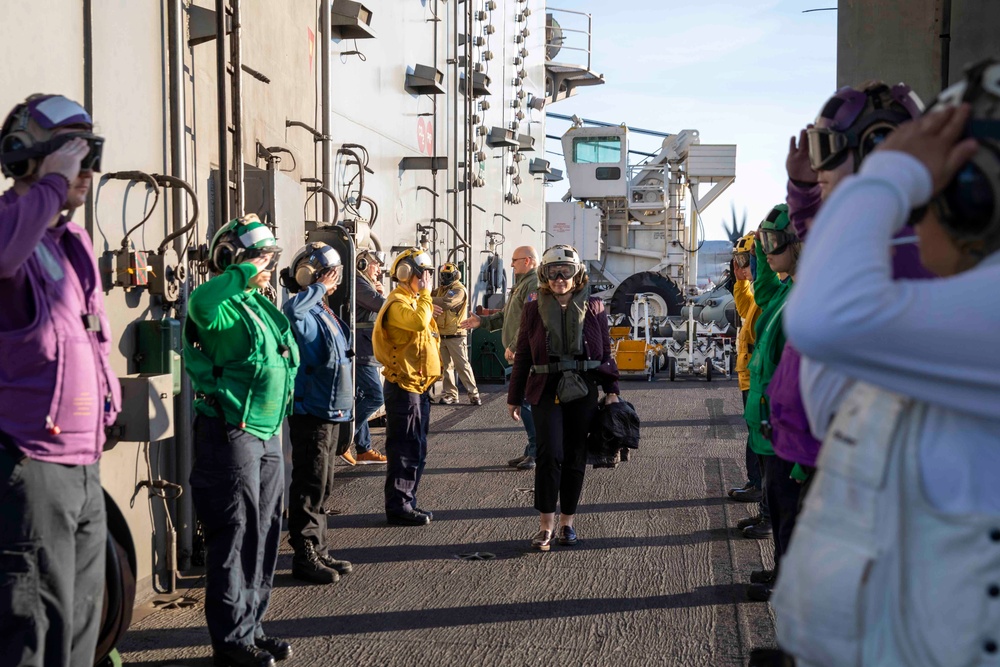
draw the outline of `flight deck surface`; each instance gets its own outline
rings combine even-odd
[[[525,440],[523,428],[507,417],[505,394],[498,385],[482,386],[484,405],[433,406],[427,465],[419,490],[419,507],[433,511],[434,520],[425,527],[388,527],[382,511],[384,465],[337,466],[336,490],[328,505],[341,513],[330,516],[328,538],[334,557],[352,561],[355,571],[330,586],[309,586],[291,578],[291,551],[283,534],[274,591],[264,625],[267,633],[293,642],[292,666],[377,665],[668,665],[718,667],[745,665],[751,648],[773,646],[774,621],[767,604],[747,601],[744,586],[751,571],[771,562],[772,542],[744,538],[733,526],[755,508],[725,499],[725,489],[742,485],[746,430],[737,382],[658,377],[655,382],[622,381],[622,396],[634,404],[643,422],[641,447],[615,469],[588,469],[576,526],[580,541],[574,548],[554,545],[549,553],[532,552],[529,543],[538,526],[532,504],[533,472],[507,468],[506,460],[521,453]],[[197,602],[175,611],[144,604],[121,646],[126,665],[211,665],[211,646],[204,620],[202,579],[194,575],[181,594]],[[381,429],[376,429],[375,446],[381,448]]]

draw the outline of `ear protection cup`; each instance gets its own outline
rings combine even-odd
[[[237,250],[231,242],[227,241],[220,241],[216,246],[210,259],[213,266],[211,268],[217,273],[222,273],[226,268],[234,263],[236,256]]]
[[[395,279],[401,282],[408,282],[413,275],[413,269],[406,261],[399,264],[396,270]]]
[[[295,279],[298,284],[304,287],[311,285],[315,282],[316,275],[316,271],[309,261],[299,263],[301,264],[295,270]]]
[[[20,103],[12,112],[0,132],[0,154],[29,149],[35,144],[35,140],[27,130],[30,117],[28,106]],[[12,163],[0,162],[0,168],[5,176],[15,179],[19,179],[27,177],[34,173],[38,167],[39,161],[33,157],[28,159]]]
[[[369,263],[365,256],[360,256],[356,263],[356,267],[358,271],[363,272],[367,270]]]

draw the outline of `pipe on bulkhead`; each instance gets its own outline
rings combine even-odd
[[[184,84],[184,0],[170,0],[168,7],[169,108],[170,144],[170,162],[172,175],[182,182],[187,182],[186,119],[186,106]],[[175,468],[179,484],[185,486],[193,461],[192,415],[193,392],[187,373],[182,373],[180,394],[175,398]],[[194,527],[193,510],[190,493],[181,493],[175,503],[176,515],[175,521],[177,558],[174,566],[180,570],[189,570],[193,546]],[[171,209],[175,234],[187,226],[187,193],[179,189],[173,189]],[[184,322],[191,283],[189,279],[182,282],[180,298],[175,306],[177,318]],[[182,234],[176,234],[175,247],[182,266],[187,262],[182,255]]]
[[[321,178],[323,188],[329,191],[334,191],[333,172],[334,155],[331,137],[333,121],[332,96],[332,77],[330,51],[332,34],[331,13],[332,0],[321,0],[320,21],[320,64],[322,73],[321,90],[322,122],[321,128],[322,140],[322,171]],[[337,222],[331,219],[333,211],[329,199],[324,197],[322,205],[322,219],[327,222]]]

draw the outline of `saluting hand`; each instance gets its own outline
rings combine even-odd
[[[79,174],[82,160],[90,152],[89,144],[81,138],[74,138],[63,145],[58,149],[44,158],[41,163],[38,172],[40,178],[50,173],[57,173],[65,177],[71,186]]]
[[[807,130],[814,126],[810,124],[807,128],[800,131],[797,145],[795,136],[790,138],[789,151],[786,160],[786,170],[790,179],[801,182],[815,184],[818,180],[818,176],[811,166],[809,156]]]

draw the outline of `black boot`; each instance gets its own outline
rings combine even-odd
[[[341,575],[350,573],[353,569],[352,564],[348,561],[335,559],[327,555],[319,555],[320,560],[324,566],[335,571]]]
[[[328,584],[337,582],[340,578],[338,572],[326,566],[322,561],[316,549],[315,544],[310,541],[306,540],[301,548],[293,555],[292,570],[292,576],[302,581],[315,584]]]

